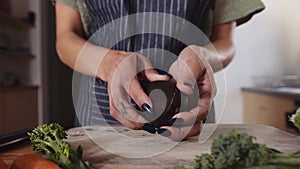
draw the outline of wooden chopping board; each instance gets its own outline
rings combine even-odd
[[[256,137],[258,142],[261,143],[267,144],[268,147],[275,148],[286,153],[292,153],[300,149],[300,137],[293,135],[286,132],[272,127],[260,125],[215,125],[211,124],[205,126],[200,137],[194,137],[179,143],[172,142],[165,138],[158,135],[153,135],[143,131],[136,131],[130,130],[124,127],[110,127],[90,126],[82,128],[74,128],[67,131],[69,136],[67,141],[71,143],[72,146],[77,147],[79,144],[83,146],[83,158],[91,162],[98,169],[110,169],[114,168],[133,169],[163,169],[164,167],[182,164],[188,167],[192,167],[194,163],[193,161],[196,155],[209,152],[211,144],[214,138],[221,133],[226,133],[232,128],[236,129],[240,132],[245,132]]]

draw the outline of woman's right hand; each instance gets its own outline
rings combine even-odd
[[[55,2],[56,17],[56,33],[57,37],[56,42],[57,52],[61,61],[73,69],[81,73],[91,76],[95,76],[107,82],[109,86],[108,91],[110,98],[110,114],[124,125],[135,130],[141,128],[141,123],[146,122],[129,103],[130,96],[140,107],[145,103],[151,107],[152,105],[150,99],[143,91],[137,79],[137,74],[140,70],[149,69],[142,72],[149,81],[160,80],[168,80],[168,77],[160,75],[153,69],[146,57],[133,53],[112,50],[89,43],[84,39],[85,35],[79,11],[68,6],[60,2]]]
[[[169,77],[166,75],[161,75],[153,68],[151,64],[147,58],[139,54],[130,52],[126,52],[114,50],[109,50],[107,54],[104,57],[99,66],[97,73],[97,77],[107,82],[108,82],[108,90],[110,109],[110,115],[113,117],[125,126],[134,129],[141,129],[142,125],[147,122],[137,111],[129,102],[132,97],[135,102],[142,110],[146,111],[152,107],[151,100],[143,90],[138,80],[138,76],[141,76],[149,81],[165,80],[169,80]]]

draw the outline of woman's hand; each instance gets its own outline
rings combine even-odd
[[[108,89],[110,109],[110,115],[124,125],[132,129],[141,129],[142,125],[147,121],[143,117],[139,115],[135,108],[130,105],[129,100],[132,98],[135,102],[142,110],[146,111],[152,107],[151,99],[144,93],[137,76],[141,76],[149,81],[165,80],[169,80],[169,77],[164,75],[159,75],[153,68],[147,58],[143,56],[136,53],[119,51],[113,50],[109,50],[101,62],[96,76],[103,80],[108,82]]]
[[[176,87],[181,91],[186,94],[192,94],[194,90],[199,92],[198,106],[186,112],[181,112],[175,115],[171,121],[175,124],[171,126],[165,126],[161,127],[158,133],[168,137],[172,140],[179,141],[187,137],[199,135],[202,127],[202,122],[207,116],[211,106],[212,100],[215,95],[216,91],[216,86],[214,80],[213,71],[205,56],[208,52],[206,48],[192,45],[187,47],[180,53],[178,59],[170,66],[169,72],[177,82]],[[198,87],[198,91],[194,89],[194,86]]]

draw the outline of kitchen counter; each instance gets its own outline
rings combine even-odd
[[[200,138],[204,139],[208,139],[202,143],[199,143],[199,138],[197,137],[190,138],[182,142],[176,144],[176,146],[166,151],[150,156],[142,158],[129,158],[107,152],[112,150],[105,146],[114,144],[115,150],[119,150],[121,154],[127,151],[128,155],[141,154],[145,151],[153,151],[159,149],[163,149],[166,145],[167,141],[163,139],[160,141],[151,141],[151,138],[155,136],[143,131],[133,131],[123,127],[115,127],[111,128],[95,126],[82,128],[75,128],[68,130],[68,142],[70,142],[72,146],[77,147],[79,144],[83,146],[84,159],[93,163],[97,169],[125,168],[136,169],[163,169],[164,167],[181,164],[188,166],[193,166],[193,161],[196,155],[209,152],[212,141],[219,133],[224,133],[233,128],[237,129],[240,132],[245,132],[256,137],[258,142],[267,144],[267,146],[277,149],[286,153],[292,153],[300,149],[300,137],[272,127],[260,125],[212,125],[205,125]],[[10,151],[0,153],[0,157],[9,165],[14,159],[23,154],[32,153],[30,145],[23,147],[19,147]],[[150,139],[143,142],[132,142],[132,138],[150,138]],[[117,133],[126,136],[118,140],[114,138]],[[94,142],[88,135],[91,135],[94,139],[99,141]],[[96,143],[101,143],[99,147]],[[156,147],[151,147],[151,145],[156,145]]]
[[[294,100],[296,101],[300,101],[300,88],[290,87],[243,87],[242,90],[243,91],[253,92],[270,95]]]
[[[300,88],[290,87],[242,87],[243,97],[243,105],[244,109],[243,113],[244,123],[251,124],[259,124],[272,126],[277,128],[291,132],[295,132],[298,130],[293,129],[293,125],[289,122],[288,117],[290,117],[293,112],[300,106]]]

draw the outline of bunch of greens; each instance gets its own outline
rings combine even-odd
[[[300,130],[300,107],[296,112],[290,119],[299,130]]]
[[[95,169],[89,162],[85,162],[81,161],[82,159],[82,147],[79,145],[76,150],[72,149],[68,142],[62,140],[68,137],[62,126],[53,122],[52,124],[44,124],[35,128],[35,129],[28,133],[29,134],[33,149],[38,152],[46,155],[49,159],[57,164],[61,167],[65,169]]]
[[[228,134],[224,135],[219,135],[213,142],[211,149],[211,154],[203,154],[200,156],[196,156],[194,169],[199,169],[300,169],[300,151],[296,153],[292,154],[285,154],[274,149],[268,148],[266,145],[262,144],[255,143],[255,137],[249,135],[245,133],[239,133],[235,130],[231,130]],[[185,167],[181,166],[178,169],[186,169]],[[169,169],[177,169],[173,167],[168,168]]]

